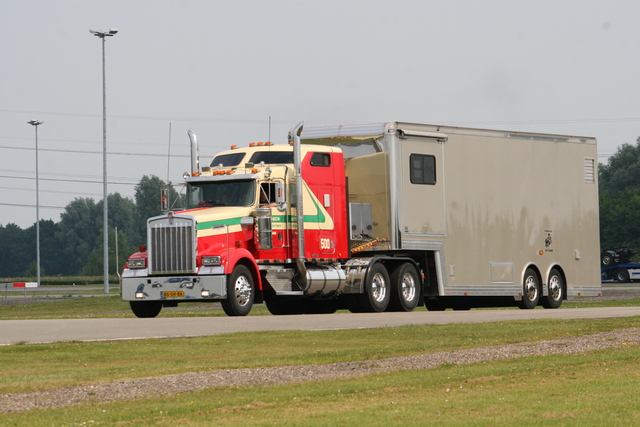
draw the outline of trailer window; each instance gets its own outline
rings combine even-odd
[[[418,184],[435,185],[436,181],[436,169],[435,156],[430,155],[410,154],[410,181],[414,184]]]

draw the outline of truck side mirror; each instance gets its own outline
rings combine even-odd
[[[275,184],[276,198],[276,206],[279,211],[285,211],[287,207],[287,203],[285,187],[285,183],[283,182],[276,182]]]
[[[169,199],[168,201],[169,195],[168,188],[165,187],[161,189],[161,211],[165,212],[169,211]]]

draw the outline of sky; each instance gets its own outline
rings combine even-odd
[[[102,200],[103,130],[102,41],[88,31],[118,29],[117,35],[106,39],[106,84],[108,191],[133,198],[135,186],[145,174],[179,183],[190,166],[187,130],[193,128],[198,136],[202,166],[216,153],[237,144],[266,141],[285,143],[289,129],[302,120],[308,126],[398,121],[597,137],[599,160],[604,162],[624,143],[635,144],[640,132],[640,2],[628,0],[518,0],[440,0],[321,0],[175,0],[0,0],[0,225],[15,224],[25,229],[36,222],[36,167],[35,128],[27,123],[31,119],[45,122],[38,127],[38,175],[40,218],[58,222],[65,206],[77,197]]]

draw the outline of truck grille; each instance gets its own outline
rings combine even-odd
[[[148,223],[149,269],[149,274],[183,274],[194,273],[196,268],[195,258],[196,248],[195,218],[188,216],[180,216],[176,215],[149,219]]]

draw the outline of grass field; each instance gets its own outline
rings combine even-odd
[[[570,356],[527,357],[522,359],[464,365],[446,365],[433,369],[399,372],[277,386],[216,388],[158,398],[93,404],[12,414],[0,414],[0,426],[177,425],[193,426],[208,425],[450,425],[458,426],[511,425],[637,425],[640,421],[640,352],[636,346],[623,347]],[[40,390],[177,373],[208,371],[212,369],[300,365],[363,360],[582,335],[623,328],[640,328],[640,317],[618,319],[521,321],[480,324],[428,325],[360,330],[244,333],[195,338],[85,343],[78,342],[0,346],[0,394]],[[4,306],[0,306],[0,318],[131,317],[127,304],[115,296]],[[161,316],[218,315],[222,311],[214,306],[202,311],[195,305],[183,310],[163,310]],[[583,307],[587,304],[638,305],[638,300],[616,302],[576,303]]]

